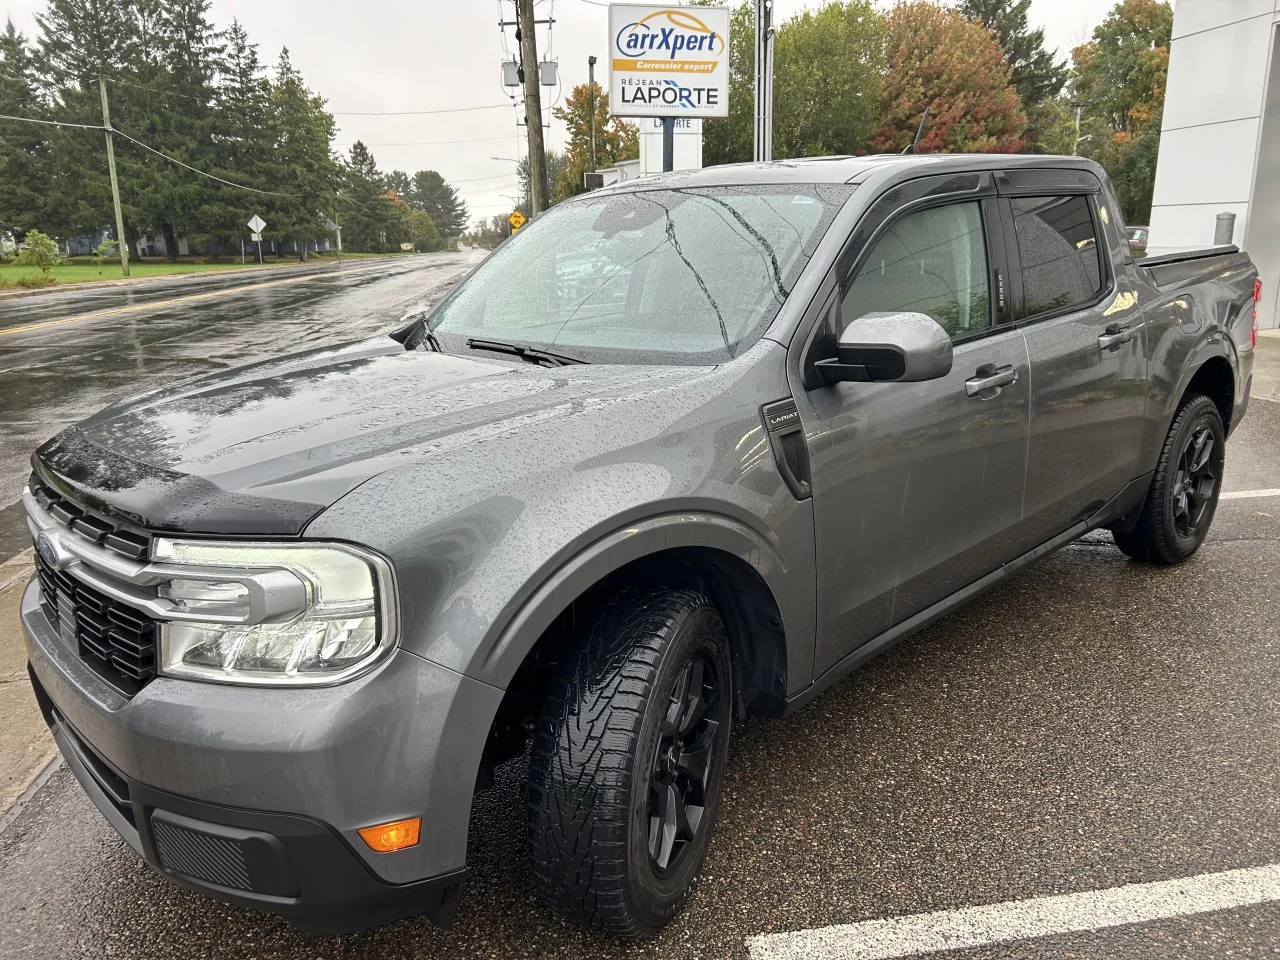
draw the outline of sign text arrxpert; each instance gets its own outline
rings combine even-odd
[[[610,93],[615,115],[627,117],[655,117],[708,118],[728,116],[728,75],[730,11],[728,7],[667,6],[614,3],[609,6]]]

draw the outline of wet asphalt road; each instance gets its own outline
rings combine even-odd
[[[688,909],[658,940],[631,945],[584,934],[537,905],[524,858],[521,764],[508,764],[474,806],[471,841],[473,877],[452,931],[411,920],[346,938],[322,939],[298,933],[275,917],[223,905],[177,888],[152,874],[112,832],[64,768],[0,837],[0,958],[217,958],[656,957],[745,957],[747,936],[1174,878],[1280,861],[1280,497],[1222,501],[1209,541],[1197,556],[1176,570],[1145,567],[1126,560],[1102,533],[1065,549],[879,658],[788,720],[736,725],[724,805],[706,869]],[[1132,958],[1275,957],[1280,943],[1280,905],[1272,905],[930,956],[942,958]],[[1280,488],[1280,404],[1256,400],[1249,418],[1229,445],[1227,490]],[[366,288],[394,316],[414,279],[407,276]],[[330,301],[304,301],[303,310],[334,325],[345,311]],[[137,344],[135,351],[159,365],[165,346]],[[233,323],[251,323],[228,301]],[[359,291],[336,291],[339,305]]]
[[[439,296],[444,282],[471,268],[481,255],[469,252],[434,254],[390,261],[349,261],[339,265],[275,269],[248,277],[202,276],[141,284],[0,300],[0,559],[28,546],[18,500],[29,473],[29,454],[53,434],[112,402],[155,385],[308,348],[372,336],[392,330],[400,317]]]

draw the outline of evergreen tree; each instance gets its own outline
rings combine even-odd
[[[1031,30],[1027,22],[1031,0],[962,0],[957,9],[965,16],[982,24],[994,33],[1000,42],[1011,70],[1011,83],[1019,95],[1030,122],[1025,137],[1029,149],[1051,152],[1058,141],[1057,111],[1051,102],[1060,95],[1068,79],[1068,65],[1057,61],[1055,54],[1044,48],[1044,29]]]
[[[412,185],[407,198],[412,208],[426,211],[436,226],[442,239],[446,241],[454,240],[463,233],[469,220],[469,214],[456,189],[449,185],[437,171],[425,170],[416,172],[412,180]]]
[[[35,57],[39,74],[50,96],[52,111],[57,119],[72,123],[101,124],[101,108],[98,84],[99,76],[116,76],[130,60],[134,34],[128,6],[108,0],[50,0],[45,11],[36,15],[40,30]],[[42,225],[46,232],[63,237],[98,233],[112,221],[110,191],[103,138],[83,130],[57,129],[49,136],[51,162],[48,209]]]
[[[307,257],[307,243],[325,236],[326,218],[335,212],[340,165],[330,150],[335,128],[333,117],[325,109],[325,100],[308,89],[299,72],[293,67],[286,48],[281,52],[271,90],[273,113],[269,136],[275,144],[271,170],[272,178],[264,188],[293,196],[264,198],[271,201],[272,213],[263,217],[268,223],[268,234],[275,238],[295,242],[301,260]]]
[[[408,205],[388,188],[373,156],[362,142],[358,141],[351,147],[345,167],[342,197],[339,204],[344,232],[344,246],[356,251],[384,252],[407,240],[410,230]]]
[[[213,110],[214,78],[222,66],[223,46],[208,17],[209,0],[162,0],[155,21],[159,63],[151,79],[144,103],[131,96],[130,103],[139,107],[138,114],[124,114],[117,126],[136,138],[199,170],[208,171],[218,162],[213,139],[217,119]],[[128,153],[142,163],[134,168],[140,174],[131,186],[140,192],[134,201],[143,219],[163,235],[169,260],[177,260],[180,236],[195,242],[219,239],[208,230],[216,220],[222,186],[154,155],[140,156],[138,148],[129,143]],[[148,131],[142,135],[129,129],[130,123],[141,123]]]
[[[234,20],[224,35],[225,53],[213,100],[217,124],[212,136],[213,154],[211,173],[224,179],[262,189],[272,189],[271,160],[275,145],[270,137],[272,122],[271,92],[256,48],[239,20]],[[234,252],[248,235],[247,221],[256,214],[267,217],[269,198],[229,186],[211,184],[210,197],[203,209],[203,229],[214,249],[224,246]]]
[[[411,181],[408,175],[404,171],[394,170],[384,176],[385,186],[396,193],[396,195],[407,200],[412,188]]]
[[[22,231],[40,226],[49,191],[49,134],[52,128],[14,121],[0,121],[0,226],[0,236],[7,232]],[[48,112],[37,88],[36,68],[25,38],[16,31],[12,21],[8,21],[4,32],[0,34],[0,114],[25,117],[42,117]]]

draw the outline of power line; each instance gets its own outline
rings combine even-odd
[[[507,173],[493,176],[477,178],[473,178],[457,180],[451,180],[445,181],[451,184],[464,183],[471,183],[511,178],[517,178],[518,174]]]
[[[0,115],[0,120],[7,120],[25,122],[58,127],[85,129],[100,131],[106,130],[104,126],[98,125],[73,123],[57,121],[43,120],[32,118],[7,115]]]
[[[398,147],[448,145],[483,142],[488,142],[511,139],[511,134],[506,134],[499,136],[482,138],[462,139],[439,141],[415,142],[365,142],[366,147]],[[338,145],[334,146],[344,146],[348,147],[355,144],[346,144]]]
[[[150,152],[190,171],[214,181],[236,188],[263,195],[290,198],[301,198],[303,195],[290,194],[264,190],[236,183],[204,172],[145,144],[133,138],[119,129],[113,129],[112,132]]]
[[[506,109],[510,107],[511,103],[505,103],[481,106],[420,111],[368,111],[364,112],[348,111],[329,111],[333,116],[415,116],[444,114],[479,111],[502,108]]]
[[[213,98],[200,97],[152,87],[113,77],[104,75],[104,79],[111,83],[123,85],[161,95],[179,97],[206,103]]]

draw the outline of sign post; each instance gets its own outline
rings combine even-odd
[[[511,212],[508,218],[512,236],[516,232],[527,222],[525,216],[518,210]]]
[[[674,170],[674,135],[676,119],[728,117],[729,75],[729,7],[695,7],[613,4],[610,8],[610,109],[615,116],[662,119],[663,125],[663,171]]]
[[[251,231],[251,240],[257,244],[257,251],[259,264],[263,263],[261,247],[261,234],[267,225],[256,213],[247,224]]]

